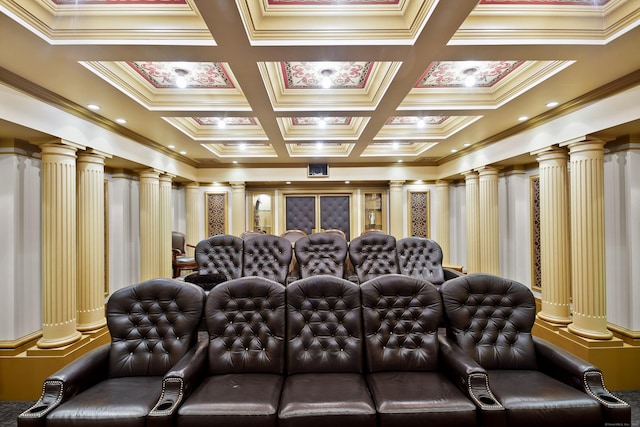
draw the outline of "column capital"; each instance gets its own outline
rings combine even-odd
[[[176,175],[167,173],[161,173],[159,177],[160,181],[167,182],[172,182]]]
[[[198,182],[190,182],[185,185],[185,186],[187,190],[199,189],[200,185]]]
[[[153,178],[158,179],[161,173],[161,171],[153,168],[150,168],[146,169],[137,171],[140,177],[143,178]]]
[[[493,176],[497,176],[500,169],[496,167],[490,166],[484,166],[475,170],[477,171],[479,176],[486,176],[490,175]]]
[[[79,144],[66,140],[60,138],[57,138],[50,140],[34,141],[33,144],[38,146],[42,148],[43,147],[53,147],[60,146],[71,147],[75,149],[75,151],[80,150],[85,150],[86,146]]]
[[[469,170],[461,173],[461,175],[466,179],[464,180],[475,179],[478,177],[478,173],[477,170]]]
[[[436,187],[446,187],[448,188],[450,186],[451,182],[447,180],[436,180]]]
[[[389,181],[389,185],[390,189],[395,188],[401,188],[404,184],[407,181],[401,180],[391,180],[393,181]]]
[[[240,189],[244,190],[246,185],[247,184],[243,181],[232,181],[234,182],[229,182],[230,186],[231,186],[232,190],[240,190]]]
[[[551,146],[544,149],[533,152],[531,154],[536,156],[536,160],[540,163],[548,161],[558,161],[556,160],[567,161],[569,157],[568,151],[565,147]]]
[[[570,153],[587,151],[594,150],[602,150],[607,141],[592,137],[580,137],[575,139],[568,141],[559,144],[560,147],[568,147],[570,152]]]
[[[530,152],[531,155],[534,156],[538,157],[543,155],[555,153],[559,154],[563,153],[567,153],[567,151],[565,147],[561,147],[556,145],[552,145],[541,149]]]

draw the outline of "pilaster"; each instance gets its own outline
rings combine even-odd
[[[185,193],[186,205],[186,230],[185,237],[187,243],[194,246],[201,240],[199,231],[199,227],[201,223],[199,199],[200,199],[200,185],[196,182],[192,182],[186,185]],[[194,256],[194,248],[187,246],[186,251],[189,256]]]
[[[405,181],[390,181],[389,186],[389,230],[389,234],[392,235],[398,239],[404,237],[403,223],[404,223],[402,194],[403,186]]]
[[[231,207],[232,217],[231,224],[232,234],[236,236],[240,236],[242,232],[246,230],[245,219],[247,216],[246,212],[245,193],[245,182],[230,182],[231,188]]]
[[[448,181],[436,181],[436,240],[442,249],[443,255],[443,264],[450,264],[450,204],[449,187],[450,185]]]
[[[144,281],[161,276],[160,268],[159,243],[159,186],[159,171],[153,169],[150,169],[140,172],[140,280]]]
[[[479,235],[480,259],[481,271],[485,273],[496,275],[500,275],[499,233],[498,230],[499,225],[498,206],[498,169],[491,167],[483,167],[478,170],[479,178],[479,220],[480,224]]]
[[[466,209],[467,243],[467,273],[475,273],[481,271],[480,244],[480,218],[479,211],[480,207],[479,194],[479,179],[477,171],[470,171],[463,173],[465,179]]]
[[[159,178],[159,229],[158,233],[159,245],[159,269],[160,277],[172,277],[173,273],[172,266],[172,225],[173,221],[172,214],[172,181],[173,175],[163,174]]]

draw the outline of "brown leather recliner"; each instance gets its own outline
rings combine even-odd
[[[605,388],[602,373],[598,368],[531,334],[536,314],[534,297],[530,289],[520,283],[504,278],[486,274],[470,274],[446,282],[440,287],[447,321],[447,333],[461,349],[487,371],[490,391],[505,408],[507,425],[517,427],[545,426],[550,427],[579,427],[623,425],[630,425],[630,406],[613,395]]]
[[[373,278],[386,274],[399,274],[400,272],[396,248],[396,240],[394,236],[382,233],[368,233],[353,239],[349,245],[349,257],[354,269],[357,280],[361,283]]]
[[[278,414],[278,425],[282,427],[325,427],[329,425],[360,427],[376,427],[376,410],[368,390],[363,373],[364,366],[363,333],[360,290],[357,284],[338,277],[321,275],[295,281],[286,288],[287,308],[286,376]]]
[[[263,234],[244,241],[243,264],[243,271],[242,276],[254,276],[266,278],[282,284],[286,284],[293,252],[290,242],[286,238],[268,234]]]
[[[185,401],[178,411],[178,425],[185,427],[218,425],[235,426],[249,425],[256,426],[276,426],[278,404],[284,379],[285,335],[285,289],[284,285],[260,277],[244,277],[220,284],[211,290],[208,296],[205,311],[205,316],[209,337],[207,351],[200,353],[191,366],[202,381],[191,395]]]
[[[477,374],[484,378],[482,369],[474,370],[467,367],[469,371],[452,381],[441,369],[442,357],[437,333],[443,311],[441,298],[435,286],[421,279],[395,274],[389,274],[372,279],[361,285],[366,355],[368,366],[367,382],[376,404],[380,425],[388,427],[414,425],[455,427],[460,426],[475,427],[478,423],[476,406],[467,387],[458,388],[457,384],[467,384],[472,382],[471,376]],[[454,363],[464,364],[464,356]],[[501,410],[500,406],[493,402],[494,409]]]
[[[297,241],[294,247],[295,256],[297,260],[298,267],[297,271],[299,278],[305,278],[317,275],[327,274],[342,278],[347,278],[346,260],[348,252],[348,245],[346,240],[342,237],[336,234],[330,233],[316,233],[302,238]]]
[[[453,279],[462,275],[462,273],[451,269],[443,268],[442,262],[443,254],[441,247],[436,241],[421,237],[412,236],[401,239],[397,241],[397,251],[400,270],[401,274],[424,279],[438,287],[447,280]]]
[[[241,277],[243,269],[243,262],[244,240],[239,237],[231,235],[216,235],[200,241],[196,246],[195,251],[195,259],[197,266],[197,271],[186,276],[184,280],[198,285],[209,291],[215,286],[225,281],[235,279]]]
[[[108,300],[106,311],[108,329],[111,335],[111,343],[104,345],[72,362],[49,377],[44,382],[42,396],[32,407],[18,416],[19,427],[34,426],[58,427],[89,426],[139,427],[171,424],[174,413],[189,385],[185,378],[165,375],[172,369],[180,370],[189,366],[197,336],[197,329],[203,313],[206,292],[199,287],[170,279],[155,279],[115,291]]]

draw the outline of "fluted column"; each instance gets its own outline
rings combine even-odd
[[[245,182],[230,182],[232,190],[231,193],[231,201],[232,235],[238,236],[248,228],[245,226],[247,216],[246,212],[245,193]]]
[[[607,328],[606,305],[604,222],[604,141],[587,141],[568,143],[570,158],[570,184],[572,283],[573,309],[573,322],[567,327],[570,331],[578,335],[593,339],[610,339],[613,335]]]
[[[185,237],[187,243],[194,246],[201,240],[199,235],[200,217],[200,210],[199,206],[200,192],[199,184],[196,182],[192,182],[186,185],[186,230]],[[194,256],[194,248],[188,247],[186,249],[189,256]]]
[[[480,272],[481,267],[480,250],[480,234],[479,195],[479,182],[478,173],[474,171],[469,171],[463,174],[465,178],[466,211],[467,257],[467,272],[470,273]]]
[[[541,305],[541,310],[538,314],[539,318],[548,322],[559,324],[569,324],[571,320],[570,313],[571,291],[571,248],[569,202],[568,161],[569,157],[565,149],[549,148],[538,153],[540,188],[540,224],[541,282],[542,286]]]
[[[77,164],[78,169],[77,204],[78,235],[77,304],[77,330],[85,332],[101,328],[106,325],[105,310],[105,269],[104,176],[105,156],[94,151],[79,152]]]
[[[173,276],[172,261],[172,240],[171,236],[173,219],[172,216],[172,175],[166,174],[162,174],[159,179],[159,228],[158,232],[159,246],[159,268],[160,276],[169,278]]]
[[[76,147],[56,142],[41,145],[42,155],[42,279],[43,292],[42,296],[43,314],[42,337],[37,343],[38,348],[51,348],[60,347],[73,343],[81,338],[81,333],[76,330],[77,271],[76,210]]]
[[[479,232],[480,262],[482,272],[500,276],[499,232],[498,197],[498,169],[490,167],[484,167],[479,170],[479,212],[480,228]]]
[[[160,257],[159,252],[159,171],[151,169],[140,172],[140,280],[144,281],[161,276],[159,264]]]
[[[445,181],[437,181],[436,184],[436,240],[440,246],[443,253],[443,264],[450,264],[450,207],[449,182]]]
[[[390,204],[389,213],[390,218],[389,221],[389,233],[398,239],[404,237],[403,224],[404,224],[403,211],[402,192],[404,181],[390,181],[389,186],[389,206]]]

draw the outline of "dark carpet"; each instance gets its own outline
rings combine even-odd
[[[17,423],[16,419],[18,414],[27,409],[35,402],[31,401],[23,401],[19,402],[7,401],[0,401],[0,427],[16,427]],[[632,406],[632,427],[640,427],[640,390],[635,390],[633,391],[618,391],[612,392],[616,395],[627,402]]]

